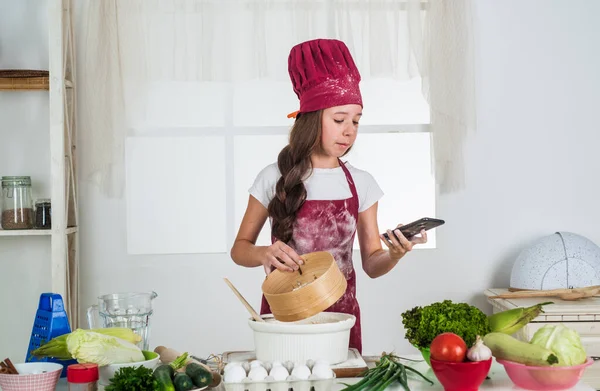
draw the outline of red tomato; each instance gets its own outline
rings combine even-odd
[[[439,361],[460,362],[464,362],[467,351],[467,347],[466,344],[462,338],[454,333],[446,332],[435,337],[430,346],[431,358]]]

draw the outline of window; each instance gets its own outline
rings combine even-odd
[[[248,190],[260,170],[276,160],[278,152],[287,142],[287,136],[293,121],[285,116],[298,108],[298,101],[288,81],[257,81],[241,83],[161,82],[152,84],[147,104],[139,106],[149,108],[138,116],[145,119],[134,123],[135,137],[128,138],[127,149],[128,248],[130,253],[204,253],[227,252],[235,237],[248,201]],[[382,79],[366,79],[361,84],[365,108],[355,148],[344,158],[355,166],[370,171],[386,194],[379,204],[379,225],[381,230],[425,216],[435,216],[435,186],[431,165],[428,107],[420,92],[420,82],[417,78],[407,82]],[[268,222],[259,237],[259,244],[270,243]],[[145,205],[154,205],[153,212],[135,207],[141,198],[146,200]],[[433,231],[427,247],[435,247],[435,236]],[[187,216],[173,220],[173,214]]]

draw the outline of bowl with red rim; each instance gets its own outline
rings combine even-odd
[[[430,358],[431,367],[433,372],[445,391],[477,391],[489,373],[492,363],[492,358],[482,361],[465,361],[461,362],[441,361]]]

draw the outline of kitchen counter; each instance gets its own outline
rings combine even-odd
[[[511,391],[520,390],[511,381],[508,377],[502,365],[498,364],[494,361],[489,374],[490,379],[485,381],[479,389],[481,391]],[[443,387],[440,385],[432,371],[425,363],[416,363],[412,366],[418,370],[429,378],[434,382],[433,387],[424,381],[414,380],[409,381],[410,391],[443,391]],[[353,384],[361,378],[339,378],[334,381],[334,385],[331,391],[339,391],[345,387],[342,383]],[[576,386],[569,391],[595,391],[593,387],[589,386],[582,381]],[[68,391],[66,379],[61,379],[57,387],[56,391]],[[396,390],[401,391],[405,390],[398,384],[387,388],[392,391]],[[225,388],[222,384],[213,390],[215,391],[225,391]],[[404,356],[408,358],[423,359],[419,356]],[[103,391],[103,387],[99,386],[99,391]]]

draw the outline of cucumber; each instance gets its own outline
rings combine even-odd
[[[548,366],[558,363],[558,358],[552,351],[540,346],[521,341],[507,334],[499,332],[493,332],[486,335],[483,339],[484,344],[492,350],[492,355],[497,359],[510,361],[526,365],[535,366]]]
[[[174,370],[169,364],[164,364],[159,366],[155,369],[153,373],[153,377],[157,380],[158,386],[158,391],[176,391],[173,383],[172,378],[174,374]]]
[[[212,382],[212,373],[200,365],[194,362],[187,364],[185,374],[190,377],[194,385],[199,388],[209,386]]]
[[[192,380],[189,376],[184,373],[176,373],[173,382],[176,391],[188,391],[194,388],[194,384]]]

